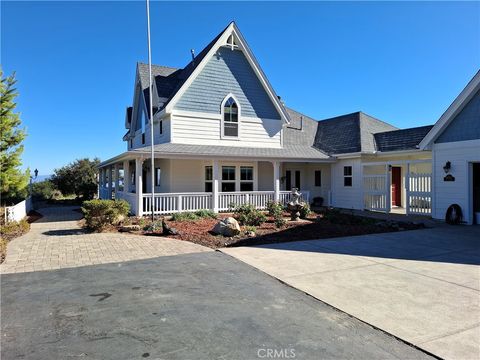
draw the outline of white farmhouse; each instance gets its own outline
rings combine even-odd
[[[128,130],[123,139],[127,144],[127,151],[100,164],[100,198],[123,198],[131,204],[133,213],[140,215],[155,213],[160,214],[202,209],[227,210],[231,203],[250,203],[262,209],[269,200],[287,202],[292,188],[299,188],[305,199],[311,202],[323,198],[323,204],[342,208],[431,215],[432,209],[432,145],[419,146],[425,136],[436,131],[438,125],[399,130],[391,125],[360,112],[318,121],[285,106],[276,94],[235,23],[232,22],[193,59],[182,69],[153,65],[153,100],[149,98],[148,65],[137,63],[133,107],[127,107],[125,125]],[[150,131],[154,132],[155,167],[150,169]],[[154,109],[153,130],[148,117],[150,100]],[[434,206],[434,215],[439,218],[444,208]],[[474,120],[478,130],[478,100]],[[155,199],[152,205],[151,194],[154,185]],[[155,183],[151,184],[151,171],[154,172]],[[479,136],[477,132],[475,143],[478,151]]]

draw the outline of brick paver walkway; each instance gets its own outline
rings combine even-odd
[[[202,246],[187,242],[166,238],[113,233],[95,233],[87,234],[79,227],[77,222],[82,216],[72,207],[53,207],[38,210],[44,217],[31,224],[31,230],[26,234],[10,242],[7,249],[7,256],[5,261],[0,267],[1,274],[47,270],[126,261],[198,252],[213,251]]]

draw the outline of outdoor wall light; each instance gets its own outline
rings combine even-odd
[[[447,161],[445,165],[443,167],[444,172],[447,174],[450,172],[451,168],[451,162],[449,161]]]

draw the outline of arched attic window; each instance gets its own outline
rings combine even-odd
[[[226,100],[223,105],[223,121],[222,132],[224,137],[238,137],[239,133],[239,108],[233,96],[228,96]]]

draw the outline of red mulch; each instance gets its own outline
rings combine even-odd
[[[180,222],[170,221],[166,221],[169,226],[176,229],[179,233],[178,235],[172,235],[168,237],[191,242],[212,248],[255,245],[286,242],[339,237],[398,231],[396,227],[378,226],[378,221],[369,219],[365,221],[358,221],[358,217],[351,217],[346,214],[340,223],[333,223],[314,214],[307,220],[303,220],[296,222],[288,221],[286,225],[281,228],[277,228],[271,219],[260,226],[256,227],[256,237],[248,237],[243,232],[237,236],[229,238],[209,233],[218,221],[210,218],[193,221],[184,221]],[[420,225],[402,223],[400,227],[405,230],[418,229],[424,227]],[[229,215],[223,214],[219,218],[227,217]],[[162,235],[159,231],[158,235]]]

